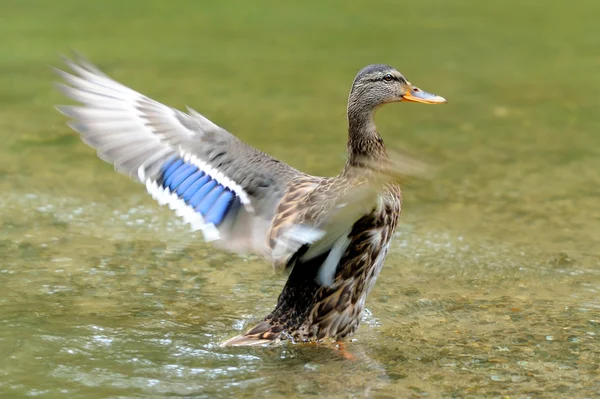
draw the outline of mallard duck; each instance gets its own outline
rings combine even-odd
[[[445,98],[425,92],[414,86],[395,68],[380,64],[367,66],[358,72],[351,86],[348,103],[348,157],[344,168],[337,177],[321,177],[308,175],[248,145],[192,109],[182,112],[153,100],[113,80],[84,58],[77,56],[74,61],[65,59],[72,73],[56,70],[65,81],[57,86],[66,96],[81,104],[56,107],[59,111],[71,119],[69,126],[80,134],[83,141],[96,149],[100,158],[113,164],[116,170],[143,184],[150,195],[162,205],[167,205],[195,231],[201,231],[205,239],[226,250],[260,255],[273,263],[276,269],[289,270],[289,276],[273,311],[247,332],[226,341],[223,345],[252,345],[273,343],[288,339],[297,342],[321,341],[327,339],[340,340],[354,333],[359,325],[367,296],[381,271],[401,210],[401,193],[399,184],[393,179],[378,178],[390,163],[384,143],[375,126],[373,113],[382,105],[393,102],[446,103]]]

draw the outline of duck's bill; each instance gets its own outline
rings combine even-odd
[[[426,92],[416,87],[412,87],[409,92],[402,96],[403,101],[415,102],[419,103],[432,104],[440,104],[447,103],[446,99],[440,96]]]

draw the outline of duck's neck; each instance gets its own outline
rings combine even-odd
[[[387,154],[383,140],[377,131],[374,119],[375,107],[363,105],[358,101],[355,100],[351,93],[348,106],[348,141],[347,145],[348,155],[345,170],[363,166],[365,162],[381,160],[387,158]]]

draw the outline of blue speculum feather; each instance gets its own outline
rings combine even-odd
[[[161,178],[161,183],[168,177],[178,168],[183,164],[183,160],[179,158],[175,158],[168,161],[163,168],[163,172]]]
[[[183,181],[199,169],[196,166],[184,164],[184,165],[177,169],[177,171],[172,175],[173,177],[172,181],[168,184],[171,191],[175,191]]]
[[[203,199],[195,209],[204,215],[208,212],[215,203],[220,194],[224,191],[224,187],[220,185],[216,185]]]
[[[181,196],[198,180],[203,176],[204,176],[204,172],[200,171],[201,170],[197,170],[189,176],[180,184],[178,186],[176,190],[177,194]]]
[[[190,198],[189,205],[196,209],[198,205],[199,205],[204,198],[217,184],[218,183],[214,180],[210,180],[204,185]],[[196,211],[198,210],[197,208]]]
[[[174,164],[179,161],[183,162],[184,161],[180,158],[176,157],[173,157],[168,160],[165,163],[162,168],[163,172],[167,173]]]
[[[212,180],[210,176],[205,174],[205,175],[200,178],[193,183],[190,187],[186,189],[182,196],[185,202],[189,204],[191,198],[196,194],[199,189],[209,181]]]
[[[172,184],[174,179],[176,179],[183,171],[187,170],[190,166],[182,162],[178,167],[176,162],[169,169],[173,170],[169,173],[165,173],[164,177],[165,187],[170,187]]]
[[[202,215],[207,223],[212,223],[218,225],[223,222],[228,213],[235,208],[233,205],[240,201],[234,192],[220,184],[211,176],[201,170],[195,165],[185,162],[180,157],[173,157],[167,161],[161,169],[161,173],[157,181],[158,184],[165,188],[169,188],[171,192],[175,193],[189,206]]]
[[[225,216],[228,212],[230,208],[234,201],[234,195],[230,190],[226,190],[221,193],[219,197],[211,208],[207,213],[204,220],[208,223],[212,223],[218,225],[222,222]]]

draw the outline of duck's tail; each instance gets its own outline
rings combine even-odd
[[[220,346],[255,346],[273,344],[281,341],[281,335],[283,328],[277,325],[273,325],[266,321],[262,321],[244,334],[236,336],[220,344]]]

